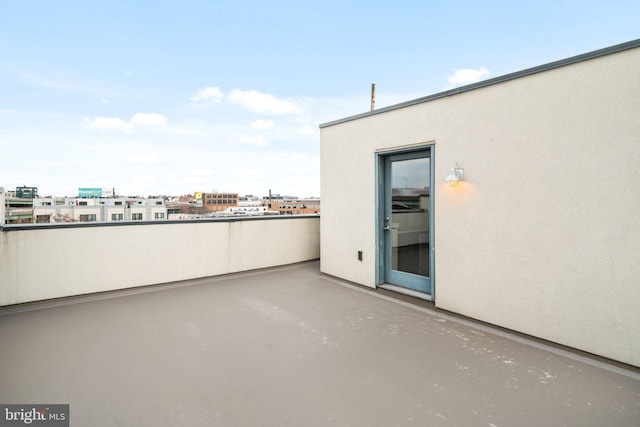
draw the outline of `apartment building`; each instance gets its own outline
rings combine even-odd
[[[143,198],[38,198],[33,200],[33,214],[36,223],[92,222],[133,221],[150,221],[167,219],[167,209],[163,199]]]

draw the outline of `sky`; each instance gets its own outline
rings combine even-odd
[[[117,194],[133,196],[192,194],[199,191],[216,191],[263,196],[271,192],[300,197],[320,196],[320,140],[318,124],[369,111],[371,83],[376,83],[376,104],[378,108],[640,38],[640,2],[636,0],[443,1],[269,1],[216,0],[38,1],[0,0],[0,185],[10,190],[22,185],[38,187],[40,196],[76,196],[80,187],[115,188]]]

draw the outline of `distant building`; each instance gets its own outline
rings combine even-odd
[[[279,212],[271,212],[263,205],[262,201],[259,197],[251,195],[239,196],[235,193],[204,193],[198,192],[193,195],[181,196],[166,203],[169,219],[199,219],[234,216],[255,216],[279,214]]]
[[[190,214],[191,203],[187,201],[172,200],[165,202],[165,204],[167,211],[168,218],[180,219],[183,218],[179,216],[174,218],[174,215]]]
[[[275,212],[271,212],[264,206],[257,205],[259,206],[246,206],[230,207],[221,212],[218,213],[219,216],[237,216],[241,215],[254,216],[259,216],[273,214],[278,214]]]
[[[206,193],[195,193],[200,196],[202,201],[202,210],[205,212],[218,212],[223,211],[231,207],[238,207],[238,193]]]
[[[38,187],[33,187],[23,186],[21,187],[16,187],[15,191],[5,193],[7,194],[4,205],[5,215],[5,223],[10,224],[16,224],[33,223],[33,199],[37,197]]]
[[[273,211],[277,212],[281,215],[320,214],[320,198],[300,198],[292,196],[282,196],[278,194],[273,194],[264,198],[262,205],[266,207],[268,211]]]
[[[5,197],[5,223],[10,224],[16,224],[33,223],[33,198]]]
[[[167,209],[163,199],[123,198],[38,198],[33,200],[33,215],[37,223],[89,222],[136,221],[167,220]]]
[[[17,198],[26,199],[33,199],[37,197],[38,192],[38,188],[36,187],[31,187],[24,186],[20,187],[16,187],[15,193],[15,197]]]

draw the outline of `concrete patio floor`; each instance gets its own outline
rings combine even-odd
[[[0,308],[0,403],[69,403],[71,426],[435,426],[640,426],[640,371],[496,329],[400,299],[390,298],[387,293],[370,291],[321,274],[317,261],[200,280]]]

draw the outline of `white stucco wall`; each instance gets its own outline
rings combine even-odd
[[[0,232],[0,306],[47,299],[211,276],[293,263],[319,258],[319,217],[291,217],[254,220],[202,222],[80,227],[38,228]]]
[[[435,224],[435,304],[441,308],[634,365],[640,364],[640,161],[640,49],[636,48],[443,98],[321,128],[322,242],[321,271],[369,286],[375,286],[375,152],[409,145],[433,143],[437,186],[433,189]],[[443,182],[454,160],[465,169],[465,181],[455,188]],[[362,263],[356,259],[357,250],[365,251]]]

